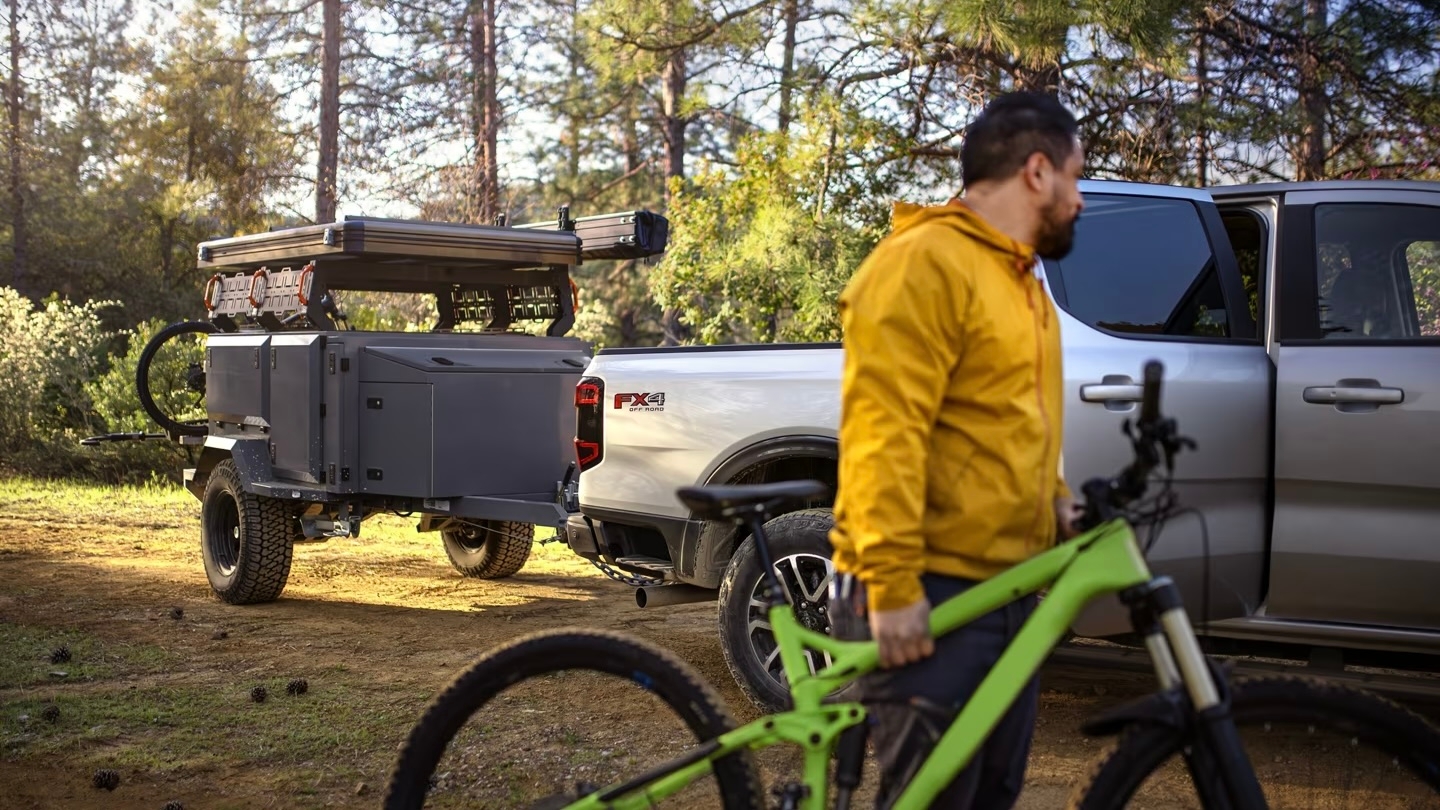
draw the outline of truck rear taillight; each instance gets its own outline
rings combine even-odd
[[[581,470],[583,471],[592,467],[600,460],[601,454],[601,449],[599,443],[584,441],[577,438],[575,442],[577,461]]]
[[[575,404],[577,408],[598,406],[601,402],[603,390],[603,383],[583,381],[577,385],[575,396]]]
[[[575,445],[577,462],[581,473],[599,464],[603,457],[603,409],[600,404],[604,401],[604,384],[601,379],[590,377],[583,377],[577,385],[575,393],[575,402],[577,414]]]

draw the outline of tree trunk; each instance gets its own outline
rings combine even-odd
[[[1305,34],[1302,45],[1299,84],[1299,95],[1303,117],[1299,159],[1297,161],[1297,180],[1322,180],[1325,175],[1326,155],[1325,141],[1328,106],[1321,67],[1321,42],[1327,26],[1328,12],[1328,0],[1304,0]]]
[[[496,0],[475,0],[472,9],[470,55],[473,80],[473,97],[474,123],[473,132],[475,155],[471,209],[473,222],[492,223],[499,208],[497,146],[500,114],[496,84],[497,75],[496,42]]]
[[[12,200],[12,231],[13,245],[12,264],[13,286],[22,296],[27,294],[26,280],[27,270],[27,238],[24,205],[24,178],[22,170],[22,157],[23,143],[21,114],[24,97],[20,79],[20,66],[21,44],[19,30],[19,17],[18,0],[9,0],[10,68],[10,79],[7,85],[7,102],[9,117],[8,149],[10,160],[10,188]]]
[[[1196,37],[1197,105],[1197,159],[1196,163],[1197,173],[1197,185],[1203,189],[1209,182],[1208,174],[1209,162],[1208,144],[1209,140],[1207,99],[1208,95],[1208,80],[1207,45],[1205,27],[1206,21],[1202,18]]]
[[[622,148],[625,162],[624,167],[624,175],[633,176],[638,170],[641,162],[640,151],[640,142],[638,128],[639,113],[635,99],[636,91],[633,87],[629,92],[626,103],[626,110],[621,133]],[[638,205],[640,201],[632,199],[627,193],[627,204]]]
[[[664,66],[662,73],[662,99],[661,122],[666,159],[667,201],[670,195],[668,184],[672,178],[684,178],[685,141],[688,122],[683,116],[681,110],[687,83],[686,64],[686,52],[681,48],[671,53]]]
[[[569,129],[568,139],[567,170],[568,197],[573,204],[578,196],[581,159],[582,122],[579,110],[582,90],[582,59],[580,51],[580,41],[582,34],[579,27],[580,10],[578,0],[572,0],[569,11],[571,15],[571,38],[568,44],[568,74],[569,80],[566,93],[568,100],[567,114]]]
[[[781,70],[778,121],[779,131],[783,134],[788,134],[793,114],[793,91],[796,43],[800,13],[798,0],[784,0],[783,14],[785,27],[782,64]]]
[[[323,43],[320,117],[320,137],[316,195],[316,223],[329,223],[335,221],[337,202],[340,50],[341,30],[341,0],[323,0]]]
[[[681,112],[687,82],[686,67],[686,53],[682,48],[671,53],[664,66],[662,74],[662,99],[661,122],[666,154],[666,202],[672,198],[671,180],[684,177],[685,139],[688,122]],[[691,333],[689,327],[681,319],[681,310],[670,306],[662,313],[661,324],[664,337],[661,345],[669,346],[678,345],[689,339]]]

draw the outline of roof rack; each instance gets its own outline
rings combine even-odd
[[[507,227],[503,214],[492,226],[392,218],[348,216],[339,222],[277,229],[268,232],[208,241],[198,245],[197,268],[215,271],[205,290],[205,304],[213,322],[228,332],[248,323],[272,331],[300,325],[333,329],[331,289],[435,294],[440,317],[435,329],[448,329],[463,321],[483,321],[488,329],[503,330],[522,320],[550,320],[549,334],[565,334],[573,323],[574,311],[569,269],[587,260],[648,258],[663,253],[668,239],[668,222],[662,215],[640,210],[571,219],[568,207],[560,207],[557,220]]]

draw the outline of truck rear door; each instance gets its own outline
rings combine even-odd
[[[1247,615],[1260,604],[1268,509],[1271,363],[1257,334],[1252,301],[1214,203],[1205,191],[1103,182],[1082,185],[1086,207],[1078,223],[1073,252],[1058,262],[1045,262],[1047,280],[1062,314],[1066,392],[1064,465],[1067,480],[1076,491],[1087,478],[1113,475],[1133,459],[1131,447],[1121,431],[1123,421],[1137,417],[1141,370],[1147,359],[1160,359],[1165,367],[1162,409],[1199,448],[1178,458],[1174,490],[1181,506],[1193,512],[1173,517],[1158,533],[1148,557],[1155,572],[1174,577],[1193,616],[1215,619]],[[1117,599],[1094,604],[1074,626],[1077,633],[1096,636],[1129,632],[1129,622]],[[1141,526],[1142,543],[1150,538]]]
[[[1291,192],[1283,204],[1276,425],[1276,505],[1267,614],[1278,617],[1437,629],[1440,623],[1440,457],[1440,192],[1419,190],[1334,190]]]

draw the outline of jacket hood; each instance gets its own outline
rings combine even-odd
[[[1034,259],[1033,248],[1009,237],[995,228],[969,206],[959,199],[953,199],[943,205],[925,206],[902,202],[894,203],[892,214],[892,232],[898,234],[923,224],[933,222],[955,229],[1005,255],[1019,261],[1027,269]]]

